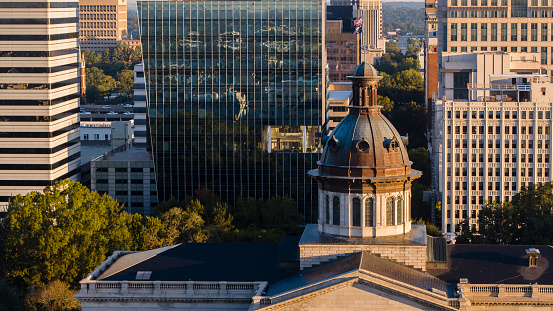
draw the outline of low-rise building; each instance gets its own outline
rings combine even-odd
[[[343,118],[347,115],[348,107],[352,99],[352,95],[351,82],[332,82],[328,84],[327,99],[328,97],[326,111],[327,127],[326,132],[330,133]]]
[[[89,121],[81,122],[81,141],[82,145],[108,146],[115,148],[124,145],[131,146],[133,139],[133,120],[129,121],[107,121],[109,122],[101,121]]]
[[[148,216],[152,213],[158,202],[154,165],[151,157],[145,148],[126,148],[123,146],[114,149],[95,159],[90,162],[91,190],[109,194],[120,203],[124,203],[126,210],[130,213],[138,213]]]

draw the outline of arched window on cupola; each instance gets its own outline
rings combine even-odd
[[[333,225],[339,225],[340,223],[340,200],[338,196],[334,196],[333,201]]]
[[[361,201],[360,199],[356,197],[357,198],[353,198],[352,203],[352,225],[355,226],[361,226]]]
[[[324,222],[328,224],[330,224],[330,200],[328,195],[326,195],[325,202],[325,216]]]
[[[372,227],[374,226],[373,222],[374,214],[374,202],[372,198],[370,198],[365,201],[365,226],[368,227]]]
[[[400,224],[404,223],[404,212],[403,201],[402,197],[398,197],[397,202],[397,223]]]
[[[386,225],[389,226],[393,226],[394,224],[394,200],[392,197],[388,197],[386,201]]]

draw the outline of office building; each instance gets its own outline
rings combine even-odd
[[[299,212],[303,214],[307,222],[315,221],[317,208],[316,183],[306,178],[304,171],[315,166],[320,152],[320,131],[325,121],[323,109],[325,93],[323,53],[324,5],[320,0],[262,1],[138,1],[138,7],[143,53],[146,90],[148,103],[149,133],[157,177],[160,200],[166,200],[172,196],[180,200],[200,188],[208,188],[232,205],[241,197],[267,198],[286,195],[297,201]]]
[[[437,82],[438,70],[438,44],[437,29],[436,0],[426,0],[425,5],[425,36],[424,45],[422,51],[424,55],[424,59],[421,63],[424,70],[424,78],[425,104],[427,108],[428,120],[428,126],[431,130],[432,123],[433,97],[437,96],[438,80]]]
[[[354,17],[357,18],[363,17],[363,22],[362,31],[359,36],[361,48],[361,61],[373,63],[374,59],[381,56],[385,51],[385,40],[383,36],[382,11],[382,0],[330,0],[328,9],[331,10],[330,6],[345,6],[343,5],[355,6],[356,10]]]
[[[115,47],[119,45],[123,39],[127,38],[127,2],[124,0],[79,0],[79,39],[81,49],[89,49],[100,53],[109,48]]]
[[[130,213],[138,213],[149,217],[157,205],[157,192],[155,181],[154,164],[148,152],[145,148],[130,148],[128,144],[107,152],[101,156],[90,160],[90,186],[92,191],[96,191],[108,194],[120,203],[124,204],[125,210]]]
[[[439,192],[439,199],[442,203],[442,230],[450,240],[460,231],[459,223],[468,218],[472,227],[478,229],[478,211],[489,201],[508,201],[523,188],[533,184],[551,182],[551,139],[553,88],[546,75],[538,75],[541,67],[538,53],[442,53],[443,64],[441,80],[445,82],[439,100],[434,101],[433,126],[429,143],[436,183],[435,190]]]
[[[134,105],[133,109],[134,115],[134,147],[147,147],[147,134],[146,99],[146,94],[144,74],[144,68],[143,64],[137,64],[134,68],[134,73],[133,96]]]
[[[539,53],[541,73],[551,76],[553,65],[552,51],[553,47],[553,19],[552,2],[548,0],[437,0],[438,36],[438,50],[445,52],[478,52],[487,51],[522,52]]]
[[[359,40],[357,35],[352,34],[353,28],[353,23],[355,11],[353,6],[327,6],[326,36],[326,57],[328,69],[328,77],[329,81],[348,81],[347,76],[351,74],[356,66],[360,63],[360,51]]]
[[[27,193],[31,191],[41,191],[58,180],[68,178],[79,180],[80,167],[79,109],[80,85],[78,38],[78,2],[69,0],[64,2],[36,1],[30,2],[4,1],[0,2],[0,18],[2,22],[0,28],[0,205],[8,202],[10,196]]]

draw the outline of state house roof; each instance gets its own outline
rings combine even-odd
[[[544,245],[535,246],[501,245],[456,245],[447,245],[448,269],[430,270],[428,272],[446,282],[453,284],[459,283],[460,278],[467,278],[469,283],[476,284],[524,284],[537,283],[541,285],[553,285],[553,247]],[[529,260],[525,250],[529,248],[536,248],[540,251],[537,267],[529,268]]]
[[[374,273],[430,292],[435,289],[445,292],[449,297],[453,297],[454,293],[454,287],[439,279],[427,273],[419,271],[386,259],[371,254],[367,252],[358,252],[328,263],[322,264],[313,268],[303,271],[292,277],[288,278],[269,286],[267,293],[268,296],[276,295],[313,284],[347,273],[362,270]]]
[[[108,269],[96,279],[107,281],[134,281],[138,271],[152,271],[149,281],[226,281],[245,282],[266,281],[270,284],[282,279],[291,274],[285,270],[279,269],[279,243],[184,243],[173,247],[169,247],[155,253],[142,252],[123,255],[109,268],[116,266],[118,262],[125,262],[118,271]]]

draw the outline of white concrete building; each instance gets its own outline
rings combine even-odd
[[[0,0],[0,88],[0,205],[5,204],[12,195],[25,194],[31,191],[41,191],[47,186],[58,180],[66,178],[79,179],[80,171],[79,103],[80,93],[78,35],[78,1],[72,0],[61,2],[47,1],[19,2],[7,0]]]
[[[107,141],[111,140],[111,122],[100,122],[90,121],[88,122],[82,122],[80,128],[81,126],[80,136],[81,140],[88,141],[94,140],[95,141]]]
[[[441,99],[434,101],[433,127],[429,144],[436,177],[436,190],[441,193],[442,209],[442,229],[448,238],[454,238],[459,223],[467,218],[476,229],[478,212],[488,201],[508,201],[525,186],[551,181],[551,142],[553,87],[547,76],[522,72],[539,72],[539,64],[531,54],[500,53],[457,54],[443,53]]]

